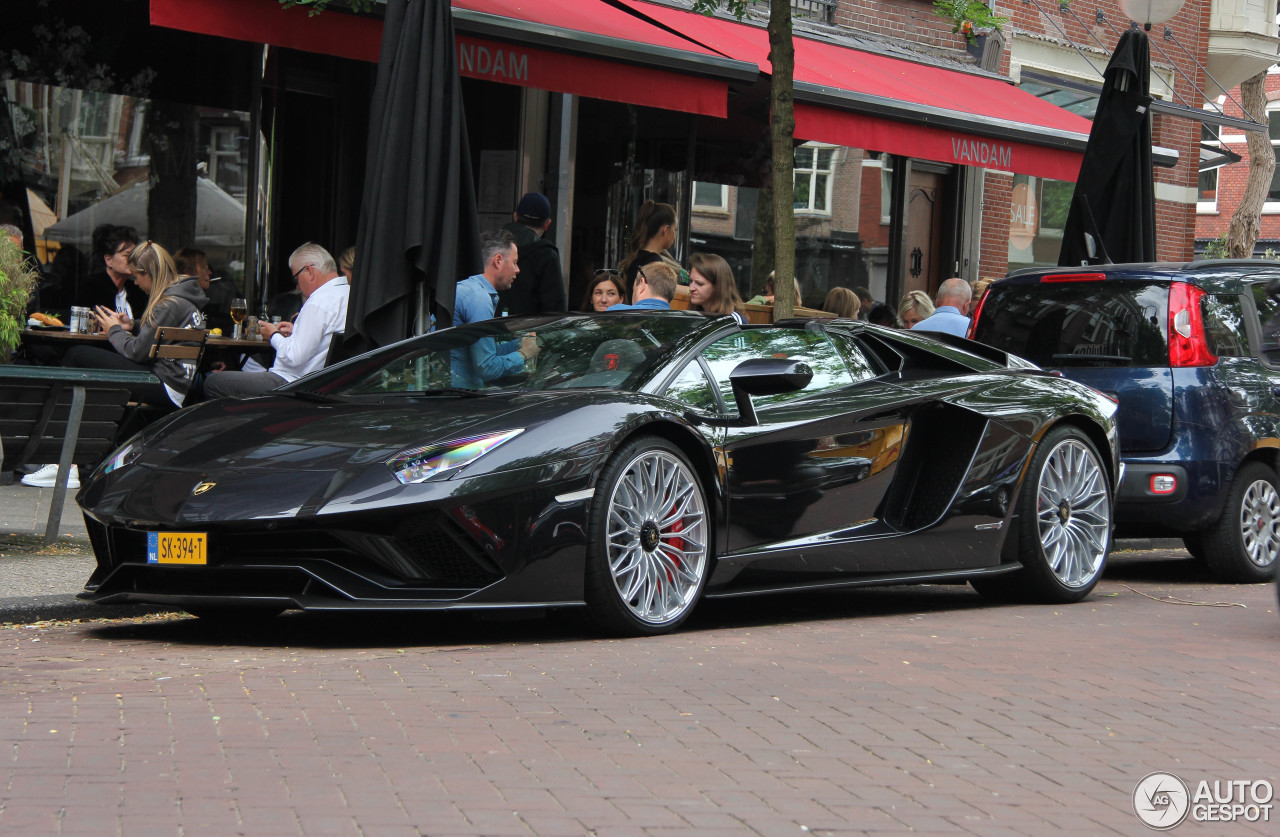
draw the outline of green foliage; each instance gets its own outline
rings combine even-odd
[[[1009,22],[1008,18],[996,15],[992,8],[983,0],[934,0],[933,6],[936,13],[952,22],[953,32],[964,35],[970,43],[976,43],[976,37],[980,30],[991,30],[1000,31],[1002,26]]]
[[[21,248],[6,236],[0,236],[0,362],[8,362],[12,351],[18,346],[27,318],[27,304],[38,282],[38,275]]]
[[[331,3],[336,3],[358,13],[371,13],[375,0],[279,0],[281,6],[286,9],[296,6],[307,8],[309,17],[315,16],[328,9]]]
[[[692,11],[709,16],[713,14],[717,8],[722,6],[740,20],[746,15],[751,0],[694,0]]]
[[[1220,237],[1212,241],[1207,244],[1203,253],[1203,259],[1224,259],[1229,258],[1229,248],[1227,238],[1227,234],[1223,233]]]

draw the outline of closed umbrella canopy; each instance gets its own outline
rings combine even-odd
[[[1155,223],[1154,182],[1152,170],[1149,77],[1150,68],[1148,35],[1136,27],[1123,33],[1106,69],[1104,84],[1064,230],[1059,266],[1108,263],[1147,262],[1155,260]]]
[[[346,355],[383,346],[410,336],[421,290],[431,300],[438,325],[450,325],[456,281],[480,271],[478,220],[449,2],[440,0],[388,0],[377,77],[371,108],[368,155],[352,289],[343,348]]]

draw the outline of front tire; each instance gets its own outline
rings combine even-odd
[[[1276,573],[1276,558],[1280,553],[1280,493],[1275,472],[1260,462],[1248,462],[1241,467],[1231,484],[1222,515],[1216,524],[1201,533],[1205,560],[1213,576],[1220,581],[1232,583],[1255,583],[1269,581]]]
[[[1019,497],[1019,529],[1009,535],[1019,537],[1020,570],[1001,576],[973,580],[974,588],[984,595],[1003,600],[1012,599],[1050,603],[1069,603],[1083,600],[1100,580],[1111,544],[1113,510],[1111,484],[1102,461],[1090,440],[1080,429],[1063,424],[1048,432],[1038,446]]]
[[[688,618],[704,590],[710,570],[710,535],[705,490],[684,454],[673,444],[657,437],[641,437],[625,445],[610,461],[599,479],[591,508],[585,591],[589,612],[596,623],[610,632],[629,635],[656,635],[673,631]]]

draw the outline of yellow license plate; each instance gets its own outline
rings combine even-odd
[[[193,564],[202,565],[207,564],[207,533],[152,532],[148,534],[147,563],[152,564]]]

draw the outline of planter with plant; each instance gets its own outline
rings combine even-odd
[[[964,35],[969,44],[976,44],[979,35],[992,31],[1000,31],[1002,26],[1009,22],[1008,18],[997,15],[991,6],[981,0],[934,0],[933,6],[936,13],[950,21],[953,26],[953,32]]]
[[[7,236],[0,236],[0,363],[8,363],[12,353],[21,340],[21,333],[27,321],[27,305],[40,277],[20,247]]]

